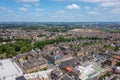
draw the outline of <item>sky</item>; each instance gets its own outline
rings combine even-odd
[[[120,22],[120,0],[0,0],[0,22]]]

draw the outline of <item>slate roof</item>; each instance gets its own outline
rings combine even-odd
[[[60,63],[60,67],[63,68],[67,67],[68,66],[74,67],[78,65],[76,63],[79,59],[79,57],[76,58],[62,62]]]
[[[16,80],[26,80],[24,76],[19,76],[21,77],[17,77]]]
[[[23,67],[27,68],[28,69],[34,68],[35,66],[39,66],[46,63],[45,60],[39,60],[33,59],[35,60],[30,60],[26,62],[23,63]]]

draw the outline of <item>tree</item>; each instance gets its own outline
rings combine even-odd
[[[15,46],[15,52],[17,52],[21,51],[21,48],[19,46]]]
[[[23,53],[28,51],[27,48],[28,47],[23,46],[21,49],[22,54]]]
[[[12,57],[18,54],[18,53],[25,52],[29,52],[32,48],[32,44],[31,46],[32,41],[28,39],[24,39],[26,40],[23,39],[21,40],[16,40],[16,42],[14,43],[9,43],[0,45],[0,54],[6,53],[6,57]]]

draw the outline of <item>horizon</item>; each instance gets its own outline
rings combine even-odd
[[[108,21],[104,22],[35,22],[29,21],[21,22],[23,21],[18,21],[14,22],[16,21],[12,22],[13,21],[9,22],[5,21],[4,22],[0,22],[1,23],[120,23],[120,21],[115,21],[117,22],[113,21],[115,22],[106,22]]]

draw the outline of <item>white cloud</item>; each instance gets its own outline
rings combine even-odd
[[[78,0],[81,1],[94,3],[97,3],[107,1],[111,1],[109,0]]]
[[[38,6],[39,6],[39,3],[36,3],[33,5]]]
[[[73,10],[71,14],[69,11],[61,10],[57,10],[59,11],[55,11],[51,16],[51,18],[55,19],[59,19],[63,20],[64,19],[65,20],[70,19],[74,19],[80,17],[82,15],[78,12],[74,11]],[[77,14],[79,15],[74,15]]]
[[[104,7],[120,7],[120,0],[78,0],[81,1],[93,3],[97,3],[99,6]]]
[[[116,14],[120,14],[120,9],[118,8],[114,9],[111,11]]]
[[[6,7],[0,7],[0,9],[4,10],[8,10],[7,9]]]
[[[25,7],[31,7],[31,5],[27,4],[22,5]]]
[[[81,9],[79,8],[81,7],[76,4],[73,4],[69,5],[65,8],[70,9]]]
[[[54,12],[52,16],[52,18],[64,18],[65,14],[66,14],[64,10],[59,10],[55,12]]]
[[[8,9],[7,8],[2,6],[3,7],[0,7],[1,10],[5,11],[10,13],[11,12],[13,11]]]
[[[119,6],[120,8],[120,0],[54,0],[57,1],[66,1],[79,2],[85,2],[92,3],[96,3],[100,6],[105,7],[118,7]]]
[[[95,7],[94,10],[108,10],[108,8],[106,7],[103,8],[99,7]]]
[[[88,12],[88,14],[93,15],[100,15],[100,13],[96,11],[91,11],[93,12]]]
[[[9,13],[13,12],[11,11],[13,10],[8,10]]]
[[[76,1],[81,2],[81,1],[94,3],[105,2],[109,2],[120,1],[118,0],[53,0],[56,1]]]
[[[92,12],[88,12],[88,14],[93,15],[102,15],[98,12],[95,11],[101,11],[102,12],[107,11],[105,12],[112,15],[115,14],[116,15],[120,15],[120,0],[54,0],[57,1],[66,1],[67,3],[67,1],[71,2],[69,1],[74,2],[78,2],[78,3],[82,2],[96,4],[96,6],[92,9],[96,10]],[[88,7],[83,7],[87,10],[90,8]],[[69,6],[70,8],[71,10],[71,6]],[[107,15],[108,14],[106,14],[106,15]]]
[[[87,10],[92,8],[88,6],[85,6],[85,10],[86,8]]]
[[[97,3],[104,3],[107,2],[105,3],[110,2],[114,2],[112,3],[116,2],[120,2],[120,0],[73,0],[76,1],[80,1],[84,2]]]
[[[101,3],[100,6],[105,7],[120,7],[120,2],[103,2],[105,3]]]
[[[18,9],[21,11],[27,12],[29,10],[26,8],[22,7]]]
[[[36,8],[36,11],[44,11],[44,9],[38,8]]]
[[[18,1],[27,2],[39,2],[39,0],[20,0]]]

